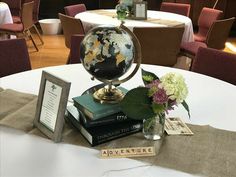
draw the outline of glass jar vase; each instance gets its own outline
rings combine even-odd
[[[124,21],[126,19],[127,13],[126,11],[117,11],[117,18],[122,21]]]
[[[162,138],[164,133],[165,116],[165,113],[160,113],[162,114],[157,114],[153,117],[148,119],[144,119],[143,122],[143,133],[145,138],[151,140],[158,140]]]

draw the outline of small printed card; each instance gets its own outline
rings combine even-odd
[[[102,149],[101,152],[101,158],[119,158],[130,157],[134,157],[155,156],[155,151],[154,147],[150,146],[151,147],[138,147],[120,148]]]
[[[193,135],[193,133],[185,123],[179,118],[167,118],[165,122],[165,130],[168,135]]]

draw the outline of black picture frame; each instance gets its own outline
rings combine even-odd
[[[44,134],[55,142],[59,142],[61,141],[62,133],[64,125],[64,118],[70,89],[71,83],[64,80],[45,71],[42,71],[42,73],[40,87],[39,91],[37,104],[35,117],[33,122],[35,127],[36,127]]]
[[[145,1],[134,1],[133,5],[134,9],[134,14],[133,18],[137,20],[146,20],[147,18],[147,2]]]

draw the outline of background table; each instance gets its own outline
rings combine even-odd
[[[0,2],[0,24],[13,23],[13,22],[10,10],[7,4],[3,2]]]
[[[191,19],[185,16],[167,12],[155,11],[148,10],[147,15],[148,18],[165,20],[174,21],[180,22],[185,24],[185,29],[182,40],[184,42],[191,42],[194,40],[193,37],[193,28]],[[83,12],[76,15],[75,18],[79,18],[82,22],[85,30],[86,32],[92,28],[99,25],[112,25],[119,26],[121,21],[114,17],[98,14],[96,14],[96,11],[85,11],[87,12]],[[132,20],[126,19],[125,22],[125,26],[126,26],[132,31],[134,26],[135,27],[158,27],[156,26],[163,27],[167,27],[167,25],[148,22],[146,21],[136,20]],[[115,15],[115,10],[104,10],[102,11],[113,12]]]
[[[100,177],[104,176],[135,177],[151,176],[180,177],[187,177],[192,175],[177,171],[156,166],[151,166],[139,161],[126,158],[118,159],[100,159],[98,151],[92,148],[86,148],[62,143],[56,144],[49,140],[23,133],[23,132],[0,126],[0,174],[5,177],[22,176],[39,177],[77,176]],[[227,83],[213,78],[183,70],[157,66],[147,65],[141,65],[143,69],[154,72],[156,75],[161,76],[168,72],[178,72],[184,76],[189,89],[189,93],[187,101],[191,111],[191,119],[189,119],[185,110],[180,106],[170,113],[169,116],[177,116],[192,124],[205,125],[210,125],[214,127],[229,130],[236,131],[236,121],[235,117],[236,113],[235,105],[236,95],[236,86]],[[90,81],[91,77],[80,64],[45,68],[43,69],[72,83],[69,98],[80,95],[83,91],[90,87],[100,83],[99,81]],[[0,78],[0,87],[7,88],[11,88],[20,91],[30,93],[37,94],[39,89],[42,69],[38,69]],[[130,80],[121,86],[130,89],[142,84],[140,69],[137,74]]]
[[[0,25],[3,24],[9,23],[13,23],[13,21],[11,13],[9,8],[7,4],[3,2],[0,2]],[[0,40],[3,39],[7,38],[6,37],[5,35],[0,35]]]

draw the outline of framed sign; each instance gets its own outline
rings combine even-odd
[[[134,19],[145,20],[147,19],[147,2],[145,1],[134,1]]]
[[[62,133],[64,124],[64,117],[66,109],[69,92],[71,83],[63,80],[47,72],[43,71],[42,74],[40,87],[37,104],[35,117],[34,121],[34,125],[43,133],[55,142],[60,142],[61,140]]]

